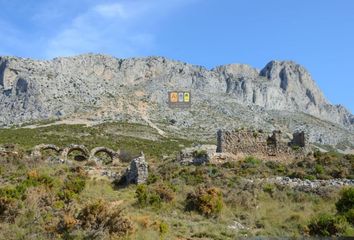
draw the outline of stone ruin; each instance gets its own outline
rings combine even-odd
[[[141,156],[135,158],[131,161],[130,165],[123,173],[119,174],[112,171],[114,169],[111,167],[119,165],[120,161],[119,157],[120,153],[119,151],[115,151],[109,148],[103,147],[99,147],[93,148],[90,152],[84,145],[72,144],[64,148],[61,148],[53,144],[41,144],[36,146],[35,146],[31,154],[32,157],[37,159],[42,157],[42,151],[51,150],[55,152],[58,156],[58,160],[63,163],[68,162],[68,163],[72,162],[68,159],[69,154],[74,151],[79,151],[82,155],[83,159],[76,159],[77,156],[75,156],[75,160],[86,161],[94,161],[99,168],[103,165],[102,161],[96,156],[99,153],[104,152],[111,158],[111,162],[112,166],[107,169],[103,169],[103,175],[111,177],[124,182],[124,184],[141,184],[147,182],[148,172],[148,165],[145,159],[145,156],[143,152],[141,152]]]
[[[148,177],[148,165],[146,161],[145,160],[145,156],[143,152],[142,152],[140,157],[138,157],[132,160],[130,164],[130,167],[127,168],[125,173],[124,174],[121,179],[121,183],[126,184],[132,184],[130,183],[137,184],[141,184],[146,182]]]
[[[78,151],[82,154],[80,159],[76,159],[79,160],[84,161],[84,160],[97,162],[95,163],[100,164],[102,164],[101,163],[100,159],[96,157],[97,154],[103,152],[107,154],[111,159],[112,164],[118,164],[119,162],[119,151],[115,151],[109,148],[105,147],[97,147],[93,148],[90,152],[84,145],[72,144],[64,148],[61,148],[53,144],[41,144],[36,146],[35,146],[31,154],[32,157],[36,158],[40,158],[42,155],[42,151],[49,150],[51,150],[55,152],[61,162],[65,162],[69,161],[68,158],[69,154],[74,151]]]
[[[240,157],[247,156],[253,156],[263,160],[285,160],[303,158],[309,151],[307,144],[307,135],[303,132],[297,132],[293,133],[293,138],[289,141],[283,140],[281,131],[274,131],[270,134],[262,131],[241,130],[227,131],[219,130],[217,133],[217,153],[230,153]]]
[[[186,148],[180,151],[180,152],[177,156],[177,161],[178,161],[183,165],[188,165],[192,164],[195,165],[199,165],[207,163],[211,161],[213,156],[216,151],[216,146],[214,145],[199,145],[201,146],[196,146],[188,148]]]

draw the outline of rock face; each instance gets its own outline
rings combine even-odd
[[[143,153],[141,153],[143,154],[139,157],[132,160],[130,166],[127,170],[125,174],[126,183],[129,184],[133,183],[136,184],[141,184],[146,183],[148,176],[148,165],[146,161],[145,162],[145,157]]]
[[[247,65],[235,64],[223,66],[210,70],[201,67],[157,57],[122,59],[107,56],[87,54],[69,58],[56,58],[51,61],[40,61],[11,57],[0,57],[0,126],[4,126],[47,119],[83,118],[98,122],[109,120],[126,120],[137,122],[153,123],[175,121],[174,126],[179,129],[197,129],[195,133],[208,132],[209,136],[214,136],[217,129],[224,127],[230,128],[242,125],[258,126],[271,130],[282,128],[290,131],[303,130],[309,133],[310,141],[325,144],[337,144],[343,141],[353,143],[354,116],[343,107],[329,104],[307,71],[301,66],[293,62],[271,61],[260,71]],[[190,109],[179,110],[168,109],[167,92],[173,90],[191,90],[192,105]]]

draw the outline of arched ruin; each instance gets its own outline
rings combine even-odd
[[[89,160],[95,161],[96,163],[100,162],[99,158],[96,157],[96,154],[103,152],[107,154],[111,159],[113,164],[119,162],[119,153],[109,148],[103,147],[95,147],[97,148],[93,148],[90,153]]]
[[[71,152],[76,151],[80,151],[87,160],[89,156],[89,151],[84,145],[80,145],[72,144],[62,150],[61,156],[61,160],[66,161],[68,160],[68,157]]]
[[[33,158],[34,157],[41,157],[42,155],[42,151],[45,150],[54,150],[57,154],[58,152],[58,155],[61,150],[62,149],[53,144],[41,144],[36,146],[35,146],[31,154]]]

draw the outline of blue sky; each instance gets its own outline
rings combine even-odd
[[[354,113],[354,81],[353,77],[354,63],[354,0],[197,0],[57,0],[53,1],[35,0],[0,0],[0,55],[11,55],[41,59],[48,59],[58,56],[66,56],[89,52],[109,54],[118,57],[125,57],[157,55],[205,66],[209,68],[228,63],[245,63],[261,69],[269,60],[293,60],[307,68],[331,103],[344,105]]]

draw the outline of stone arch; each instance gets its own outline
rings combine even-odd
[[[47,149],[53,150],[58,153],[61,151],[61,148],[60,148],[53,144],[42,144],[35,146],[31,154],[33,158],[34,157],[41,157],[42,155],[41,151],[42,152],[44,150],[49,150]]]
[[[92,160],[98,163],[99,162],[100,162],[98,158],[95,155],[98,153],[103,152],[107,154],[111,159],[113,164],[119,162],[119,152],[113,150],[109,148],[103,147],[96,147],[91,150],[89,160]]]
[[[65,148],[61,154],[61,160],[66,161],[68,160],[68,156],[71,152],[76,150],[81,152],[87,159],[89,156],[89,151],[84,145],[80,145],[72,144]]]

